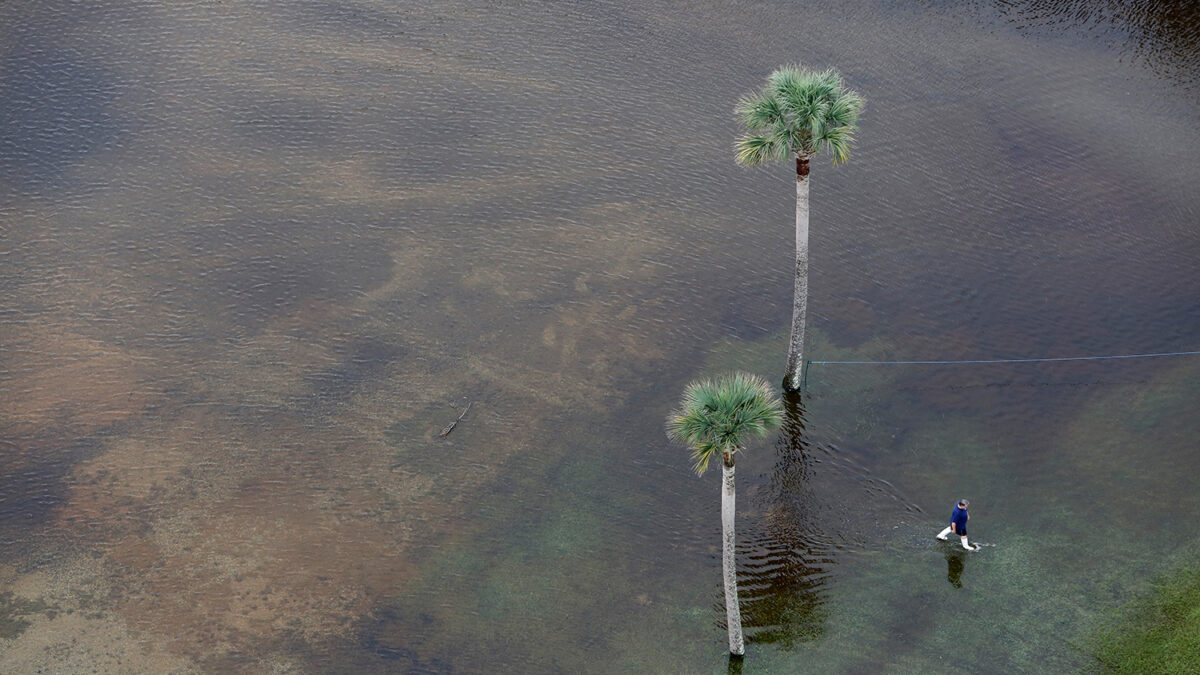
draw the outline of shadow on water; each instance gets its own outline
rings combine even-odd
[[[814,529],[808,483],[812,476],[812,456],[805,430],[805,412],[800,394],[784,394],[785,417],[776,447],[776,459],[764,501],[762,523],[742,546],[739,588],[750,642],[778,644],[788,648],[819,638],[823,632],[827,610],[821,595],[829,569],[833,562],[831,549]]]

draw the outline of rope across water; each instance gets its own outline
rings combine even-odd
[[[1178,352],[1120,355],[1042,358],[1016,359],[964,360],[914,361],[820,361],[808,360],[807,364],[826,365],[939,365],[962,364],[988,364],[1046,362],[1144,358],[1189,355],[1200,355],[1200,351]]]
[[[1002,364],[1102,360],[1129,359],[1194,355],[1200,355],[1200,351],[1183,351],[1175,352],[1117,355],[1012,359],[950,360],[902,361],[824,361],[806,360],[801,379],[801,388],[806,387],[808,371],[811,365],[952,365],[975,364]]]

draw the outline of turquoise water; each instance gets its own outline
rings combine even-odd
[[[115,3],[87,7],[16,2],[0,8],[0,313],[0,671],[184,672],[1057,672],[1091,668],[1091,632],[1197,550],[1197,358],[969,366],[815,366],[783,429],[738,460],[739,574],[749,641],[744,662],[729,664],[722,620],[717,479],[690,474],[686,451],[668,444],[662,424],[689,380],[737,368],[781,380],[790,308],[793,195],[790,167],[745,171],[732,163],[733,103],[783,62],[838,67],[869,102],[849,164],[812,166],[811,360],[933,360],[1055,357],[1199,350],[1196,82],[1200,19],[1161,3],[862,3],[839,9],[814,3],[604,4],[315,2]],[[933,539],[957,498],[969,497],[979,553],[963,554]]]

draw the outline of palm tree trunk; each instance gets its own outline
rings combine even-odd
[[[744,643],[738,597],[736,571],[735,519],[735,501],[736,497],[734,460],[732,454],[723,458],[723,484],[721,505],[723,544],[722,558],[727,621],[729,636],[729,648],[732,655],[744,655]]]
[[[783,383],[785,391],[794,392],[800,390],[803,359],[808,288],[809,190],[809,160],[805,157],[797,156],[796,197],[796,258],[793,314],[786,371]]]

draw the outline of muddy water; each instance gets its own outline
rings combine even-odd
[[[688,379],[737,366],[779,379],[790,303],[791,180],[786,167],[748,172],[732,165],[733,102],[782,62],[837,66],[870,102],[851,163],[813,167],[812,358],[823,360],[971,359],[1176,351],[1200,349],[1197,88],[1200,19],[1170,3],[857,4],[849,10],[799,4],[281,3],[149,2],[92,4],[12,2],[0,9],[0,393],[0,669],[9,672],[503,672],[724,670],[716,482],[689,475],[685,451],[666,444],[661,422]],[[924,369],[814,366],[806,398],[791,402],[786,428],[740,461],[739,519],[748,670],[817,672],[1061,670],[1088,666],[1087,635],[1109,612],[1196,551],[1198,362],[1181,359]],[[964,556],[931,540],[955,498],[969,496],[982,553]]]

